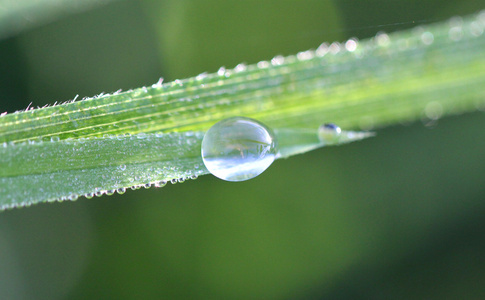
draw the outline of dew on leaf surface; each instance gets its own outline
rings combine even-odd
[[[264,171],[271,165],[275,158],[277,150],[277,145],[276,138],[272,130],[260,122],[246,117],[233,117],[221,121],[212,126],[205,134],[202,142],[201,151],[203,161],[207,169],[215,176],[221,179],[234,182],[247,180],[256,177]]]

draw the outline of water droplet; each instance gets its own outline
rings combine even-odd
[[[386,33],[382,32],[378,32],[376,35],[375,39],[377,43],[377,45],[381,47],[385,47],[389,46],[390,42],[390,38]]]
[[[142,186],[146,189],[149,189],[151,186],[151,184],[149,183],[147,183]]]
[[[329,52],[332,54],[336,54],[340,52],[342,50],[342,46],[337,42],[332,42],[334,43],[330,44],[329,48]]]
[[[70,194],[68,197],[69,200],[73,201],[77,200],[79,196],[76,194]]]
[[[119,188],[115,191],[119,194],[124,194],[126,192],[126,188],[124,187],[120,188]]]
[[[212,126],[206,133],[203,139],[201,150],[203,161],[208,170],[215,176],[221,179],[229,181],[244,181],[256,177],[269,167],[275,159],[276,151],[276,139],[273,131],[263,124],[253,119],[242,117],[233,117],[221,121]]]
[[[220,67],[217,72],[217,73],[219,76],[223,76],[226,74],[226,70],[225,67]]]
[[[344,46],[347,51],[352,52],[356,50],[358,43],[357,45],[357,40],[355,39],[350,39],[346,41]]]
[[[97,197],[101,197],[104,193],[103,191],[98,191],[96,192],[95,193],[96,198]]]
[[[449,35],[450,39],[454,41],[458,41],[462,38],[463,34],[463,32],[461,28],[459,27],[454,27],[449,30]]]
[[[119,166],[119,168],[121,171],[125,171],[126,169],[126,165],[123,164]]]
[[[87,193],[83,196],[85,196],[85,198],[90,199],[94,197],[94,194],[92,193]]]
[[[338,126],[332,123],[328,123],[320,126],[318,131],[318,135],[321,142],[326,142],[333,141],[338,138],[341,133],[341,128]]]
[[[312,59],[314,56],[314,52],[309,50],[308,51],[304,51],[297,53],[297,59],[301,60],[303,61]]]
[[[164,187],[167,183],[167,181],[163,180],[158,182],[157,182],[153,185],[156,187]]]
[[[424,111],[427,118],[431,120],[437,120],[441,117],[443,113],[443,109],[442,105],[438,102],[431,102],[427,104]]]
[[[271,64],[267,61],[261,61],[257,63],[257,67],[261,69],[264,69],[269,67],[270,65]]]
[[[316,53],[316,55],[319,56],[323,56],[328,53],[329,49],[328,51],[329,45],[327,43],[323,43],[317,48]]]
[[[115,190],[107,190],[106,193],[106,195],[110,195],[109,196],[114,194],[115,192]]]
[[[430,32],[423,32],[421,35],[421,39],[424,44],[427,45],[431,45],[433,43],[434,39],[434,35]]]
[[[246,70],[247,68],[246,64],[242,63],[240,64],[239,64],[235,67],[234,71],[237,73],[241,72]]]
[[[277,56],[276,56],[271,60],[271,64],[275,66],[280,65],[282,65],[284,63],[285,59],[283,56],[279,55]]]

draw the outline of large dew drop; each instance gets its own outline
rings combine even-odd
[[[233,117],[221,121],[212,126],[206,133],[203,139],[201,148],[202,158],[206,167],[214,176],[227,181],[244,181],[256,177],[268,168],[274,160],[276,155],[276,139],[273,131],[263,124],[253,119],[242,117]]]

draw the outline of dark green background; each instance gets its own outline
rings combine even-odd
[[[478,299],[485,297],[485,159],[485,116],[478,112],[444,119],[430,127],[418,123],[378,130],[375,138],[344,146],[322,149],[286,160],[279,160],[258,178],[240,183],[225,182],[209,176],[159,189],[130,191],[123,195],[41,205],[0,213],[0,299],[122,299],[173,298],[214,299]],[[0,110],[9,112],[24,108],[32,101],[34,106],[107,92],[153,84],[161,76],[169,80],[215,71],[221,66],[232,67],[241,62],[253,63],[280,54],[286,55],[318,46],[321,42],[369,37],[380,31],[393,31],[476,11],[485,7],[483,1],[419,1],[389,0],[281,1],[274,0],[224,1],[148,1],[119,1],[81,14],[71,15],[0,42]]]

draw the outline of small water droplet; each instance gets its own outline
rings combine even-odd
[[[220,67],[217,72],[218,75],[220,76],[224,76],[226,73],[226,68],[224,67]]]
[[[174,184],[176,184],[178,182],[176,178],[172,179],[171,178],[171,183]]]
[[[151,184],[149,183],[147,183],[142,186],[146,189],[149,189],[151,186]]]
[[[76,194],[70,194],[68,197],[69,200],[73,201],[77,200],[79,196]]]
[[[126,192],[126,188],[124,187],[120,188],[119,188],[115,191],[119,194],[124,194]]]
[[[333,141],[338,138],[341,133],[341,128],[338,126],[332,123],[327,123],[320,126],[318,131],[318,135],[321,142],[326,142]]]
[[[94,193],[87,193],[83,196],[85,196],[85,198],[90,199],[94,197]]]
[[[119,166],[119,168],[121,171],[125,171],[126,169],[126,165],[123,164]]]
[[[282,65],[284,63],[285,59],[283,56],[279,55],[277,56],[276,56],[271,60],[271,64],[275,66],[280,65]]]
[[[316,53],[316,55],[319,56],[323,56],[327,54],[329,50],[328,51],[329,45],[327,43],[323,43],[317,48]]]
[[[256,177],[269,167],[275,159],[276,151],[276,139],[272,130],[256,120],[244,117],[233,117],[221,121],[212,126],[206,133],[203,139],[201,150],[203,161],[208,170],[215,176],[221,179],[229,181],[244,181]]]
[[[421,34],[421,38],[422,42],[426,45],[431,45],[433,43],[434,39],[434,35],[430,32],[426,31]]]
[[[115,192],[115,190],[107,190],[106,193],[106,195],[110,195],[109,196],[114,194]]]
[[[329,48],[329,52],[332,54],[336,54],[340,52],[342,48],[342,46],[337,42],[332,42],[334,43],[330,44]]]
[[[234,69],[234,70],[237,74],[238,73],[246,70],[247,68],[246,64],[242,63],[238,64]]]
[[[98,191],[96,192],[95,193],[96,198],[97,197],[101,197],[104,193],[103,191]]]
[[[389,46],[390,42],[390,38],[389,37],[386,33],[382,32],[378,32],[376,35],[375,39],[377,43],[377,45],[381,47],[385,47]]]
[[[270,65],[271,64],[267,61],[261,61],[257,63],[257,67],[261,69],[265,69],[269,67]]]
[[[443,113],[443,109],[442,105],[438,102],[431,102],[427,104],[424,111],[427,118],[431,120],[437,120],[441,117]]]
[[[167,181],[163,180],[158,182],[157,182],[153,185],[156,187],[164,187],[167,183]]]
[[[52,136],[50,139],[51,142],[56,142],[60,140],[59,136]]]
[[[314,56],[314,52],[309,50],[307,51],[303,51],[296,54],[298,60],[302,60],[303,61],[312,59]]]
[[[352,39],[347,40],[345,44],[345,49],[350,52],[354,52],[357,48],[358,44],[358,41],[354,38],[350,38]]]

